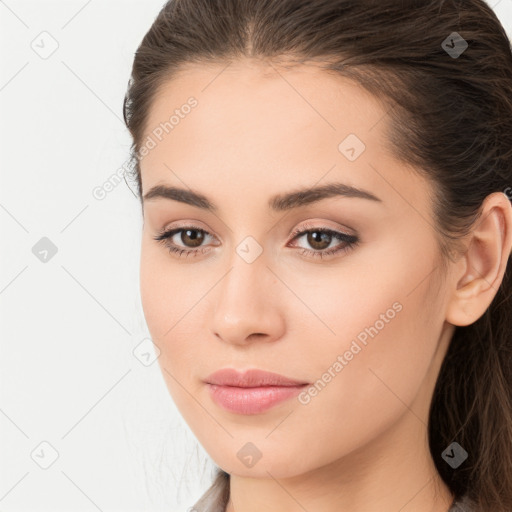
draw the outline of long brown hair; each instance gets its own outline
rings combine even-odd
[[[500,190],[511,197],[512,173],[512,55],[510,41],[492,9],[482,0],[169,0],[163,7],[136,52],[124,106],[124,119],[133,139],[131,151],[132,172],[141,201],[142,188],[139,163],[149,109],[159,88],[187,63],[229,63],[239,58],[263,58],[274,63],[314,63],[323,69],[357,81],[385,105],[389,121],[388,143],[395,156],[429,178],[436,188],[433,207],[439,235],[440,253],[445,263],[456,254],[458,239],[468,233],[478,218],[480,207],[487,195]],[[439,474],[457,498],[467,494],[482,512],[512,512],[512,284],[510,263],[496,296],[485,314],[469,326],[457,327],[439,374],[431,405],[428,428],[430,450]],[[442,453],[454,440],[468,452],[468,459],[455,470],[443,460]],[[220,471],[210,491],[226,499],[227,473]]]

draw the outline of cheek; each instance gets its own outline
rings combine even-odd
[[[165,306],[171,295],[170,289],[166,294],[166,288],[163,284],[164,278],[161,271],[159,256],[156,250],[150,246],[150,242],[143,241],[141,250],[140,269],[140,286],[141,302],[146,322],[149,330],[155,342],[165,330],[164,321],[166,317],[164,313]]]
[[[192,306],[194,296],[202,290],[191,270],[193,266],[187,265],[180,266],[161,242],[159,243],[152,239],[150,233],[144,232],[143,237],[140,260],[140,289],[142,306],[148,327],[157,340],[165,341],[172,338],[180,324],[180,320]]]
[[[142,243],[140,265],[140,286],[141,302],[147,326],[153,342],[160,350],[159,362],[163,375],[173,399],[178,403],[190,401],[190,397],[186,393],[180,396],[180,383],[190,388],[191,383],[190,370],[198,366],[198,345],[201,341],[197,325],[197,317],[205,315],[203,297],[213,284],[208,284],[208,280],[199,279],[193,269],[193,265],[178,265],[163,247],[148,238]]]
[[[353,269],[344,277],[333,278],[323,286],[324,294],[309,295],[311,308],[320,312],[321,319],[335,334],[331,333],[318,322],[310,321],[309,336],[302,334],[304,354],[308,353],[308,365],[315,380],[314,389],[304,397],[304,414],[312,421],[311,428],[318,428],[338,441],[340,451],[345,450],[343,443],[368,440],[400,416],[414,400],[426,377],[436,350],[443,318],[435,307],[436,293],[430,286],[432,276],[428,277],[432,267],[427,250],[421,263],[415,263],[412,252],[406,249],[385,266],[367,266],[365,271]],[[316,335],[317,343],[310,347],[305,343],[313,334],[313,328],[325,334]]]
[[[173,342],[180,327],[180,319],[186,312],[181,310],[185,305],[182,296],[185,291],[176,271],[176,266],[170,267],[169,256],[163,247],[150,240],[144,240],[142,244],[140,266],[140,286],[141,302],[147,326],[153,341],[159,347],[161,354],[158,361],[165,361],[166,368],[170,360],[168,352],[181,344],[175,343],[173,348]]]

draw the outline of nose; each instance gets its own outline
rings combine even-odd
[[[280,300],[282,284],[267,266],[266,260],[262,255],[250,264],[235,254],[231,261],[231,267],[217,287],[213,311],[212,330],[215,335],[224,342],[239,345],[244,345],[257,341],[273,342],[282,337],[285,329],[284,306]]]

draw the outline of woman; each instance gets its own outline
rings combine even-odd
[[[187,423],[219,468],[217,478],[193,510],[232,512],[315,510],[325,512],[511,512],[512,506],[512,319],[510,254],[512,246],[512,58],[510,42],[491,8],[483,1],[239,0],[169,0],[138,47],[124,106],[125,120],[133,138],[132,161],[144,218],[140,274],[142,306],[169,392]]]

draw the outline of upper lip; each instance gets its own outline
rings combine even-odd
[[[250,369],[246,371],[240,371],[230,368],[224,368],[213,373],[206,378],[205,382],[211,384],[227,386],[244,387],[284,386],[289,387],[303,385],[309,383],[289,378],[282,375],[257,369]]]

